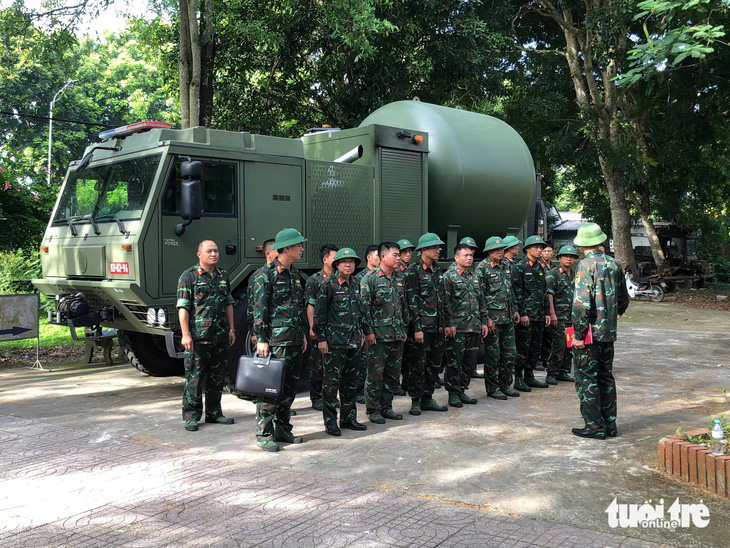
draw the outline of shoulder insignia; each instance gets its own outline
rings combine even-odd
[[[459,275],[462,275],[463,273],[463,271],[459,268],[457,268],[457,271]]]
[[[296,279],[295,282],[296,284],[300,284],[301,283],[300,279]]]
[[[202,267],[199,267],[198,270],[198,275],[202,276],[203,275],[203,271]]]
[[[426,269],[427,271],[428,267],[425,262],[422,266],[425,271]]]
[[[283,267],[281,265],[277,265],[277,267],[276,268],[278,273],[281,274],[283,271]]]
[[[344,280],[341,276],[339,277],[338,278],[338,282],[341,286],[343,284]]]

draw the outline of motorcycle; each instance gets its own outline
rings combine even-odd
[[[625,277],[627,289],[630,298],[645,297],[649,298],[653,302],[663,302],[667,287],[665,282],[661,281],[661,277],[654,276],[644,277],[634,277],[631,269],[628,265],[625,269]]]

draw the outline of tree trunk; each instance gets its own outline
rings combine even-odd
[[[615,257],[622,267],[629,266],[636,272],[636,265],[631,238],[631,220],[628,205],[624,188],[617,175],[611,168],[608,160],[601,154],[599,160],[608,192],[611,215],[611,227]]]
[[[201,5],[200,37],[201,57],[201,67],[202,73],[200,97],[200,125],[206,127],[210,127],[212,122],[213,106],[213,99],[214,49],[212,22],[212,0],[202,0]]]
[[[197,11],[197,0],[187,0],[188,23],[191,64],[191,68],[189,84],[189,102],[190,126],[195,126],[200,125],[200,96],[201,74],[201,55],[200,38],[198,26]]]
[[[194,0],[179,0],[179,83],[181,114],[181,128],[183,129],[191,127],[190,108],[190,78],[192,61],[191,56],[188,15],[188,2]]]

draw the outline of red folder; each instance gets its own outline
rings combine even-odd
[[[574,328],[571,326],[566,328],[565,332],[566,342],[566,347],[571,348],[573,344],[574,334]],[[590,324],[584,341],[585,345],[593,344],[592,329]]]

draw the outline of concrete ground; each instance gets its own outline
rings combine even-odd
[[[60,366],[46,372],[23,370],[0,371],[0,476],[7,487],[0,490],[0,544],[19,546],[54,544],[91,545],[96,538],[106,544],[244,544],[399,546],[629,546],[654,542],[678,546],[726,546],[730,536],[729,501],[671,482],[655,471],[657,441],[680,426],[689,429],[707,425],[708,418],[729,410],[722,388],[730,386],[729,313],[686,308],[675,304],[633,302],[621,323],[614,370],[618,387],[618,438],[601,441],[573,437],[569,429],[582,425],[573,384],[565,383],[503,402],[486,398],[483,384],[475,379],[469,393],[480,401],[477,405],[414,417],[407,414],[410,398],[396,398],[396,408],[406,419],[333,438],[324,433],[321,414],[311,409],[307,393],[296,399],[295,434],[304,436],[305,444],[286,446],[279,454],[268,454],[254,446],[254,404],[224,394],[224,412],[237,422],[233,426],[203,425],[196,434],[184,431],[180,415],[181,378],[147,378],[128,365]],[[611,502],[637,504],[664,499],[666,508],[678,497],[681,503],[707,504],[711,523],[705,528],[652,529],[610,528],[605,511]],[[446,394],[441,389],[435,397],[445,404]],[[253,519],[261,529],[243,527]]]

